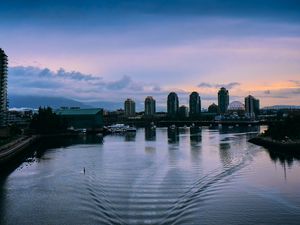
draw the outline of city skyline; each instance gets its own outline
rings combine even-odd
[[[188,94],[195,90],[200,94],[203,107],[207,108],[213,102],[217,101],[215,93],[223,85],[230,91],[232,100],[243,101],[243,97],[250,94],[259,98],[262,107],[281,104],[299,105],[300,99],[299,63],[300,59],[300,17],[298,13],[300,4],[295,1],[229,1],[225,4],[221,1],[174,1],[170,4],[159,1],[150,1],[146,4],[141,4],[137,1],[122,2],[73,1],[72,6],[66,0],[55,3],[45,0],[40,3],[32,1],[11,1],[0,4],[0,28],[6,31],[0,34],[0,42],[9,59],[8,93],[17,95],[62,96],[83,102],[96,101],[104,101],[121,102],[118,96],[135,97],[141,104],[147,95],[155,96],[158,106],[163,106],[166,101],[166,95],[173,90],[178,94],[184,105],[188,104]]]

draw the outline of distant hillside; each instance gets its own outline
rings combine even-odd
[[[24,96],[12,95],[10,96],[9,97],[9,108],[32,108],[36,109],[41,106],[44,107],[49,106],[55,109],[63,106],[70,107],[91,108],[93,107],[98,108],[102,108],[108,110],[114,110],[119,109],[124,107],[122,102],[96,101],[98,102],[81,102],[74,100],[62,97],[40,96]]]
[[[86,104],[90,105],[94,107],[101,108],[112,111],[115,110],[122,108],[124,108],[124,106],[122,102],[116,102],[102,101],[99,101],[95,102],[87,102]]]
[[[272,110],[285,109],[300,109],[300,106],[292,105],[273,105],[275,106],[269,106],[261,108],[263,109],[270,110],[274,109]]]
[[[36,109],[41,106],[44,107],[49,106],[55,109],[59,108],[63,106],[68,107],[93,108],[102,108],[106,110],[112,111],[117,109],[124,108],[124,102],[97,101],[89,102],[81,102],[74,100],[62,97],[40,96],[29,96],[9,95],[9,108],[31,108]],[[144,110],[144,102],[136,102],[136,111],[139,112]],[[165,108],[158,105],[157,107],[157,111],[165,111]]]
[[[35,108],[35,109],[41,106],[44,107],[49,106],[53,108],[59,108],[63,106],[71,107],[90,108],[91,108],[91,106],[74,100],[61,97],[38,96],[15,96],[11,95],[10,97],[9,95],[9,107],[12,108],[23,108],[21,107],[30,108]]]

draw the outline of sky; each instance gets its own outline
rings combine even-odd
[[[141,104],[146,96],[151,95],[157,100],[158,107],[165,107],[168,92],[175,91],[179,95],[180,105],[187,104],[190,92],[198,91],[201,97],[203,108],[217,101],[217,91],[222,85],[229,89],[230,101],[238,100],[243,102],[245,96],[250,94],[260,99],[262,106],[281,104],[300,105],[300,0],[294,0],[131,0],[38,0],[12,0],[8,1],[0,1],[0,47],[4,49],[9,58],[9,76],[8,91],[9,95],[61,96],[85,102],[98,101],[122,102],[127,98],[132,98]]]

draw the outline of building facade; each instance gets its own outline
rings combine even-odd
[[[245,104],[246,116],[250,118],[254,118],[258,115],[259,115],[260,106],[259,105],[259,100],[254,97],[250,95],[246,97],[245,98]]]
[[[179,102],[177,94],[174,92],[170,92],[172,93],[169,93],[167,101],[167,111],[168,117],[175,118],[177,115],[178,114]]]
[[[7,56],[4,51],[0,48],[0,126],[2,126],[2,127],[7,125],[7,116],[8,108],[7,89],[7,70],[8,60]]]
[[[217,114],[219,109],[217,105],[214,103],[213,103],[208,107],[208,111],[209,113],[213,113]]]
[[[189,97],[189,116],[192,117],[199,117],[201,113],[201,99],[198,93],[196,92],[192,92]]]
[[[189,112],[188,107],[187,107],[183,105],[179,107],[178,112],[178,117],[182,119],[184,119],[188,117],[189,116]]]
[[[245,114],[245,106],[242,102],[238,101],[234,101],[230,103],[227,110],[228,114],[229,114],[233,115],[232,114],[240,116],[244,116]]]
[[[131,99],[128,98],[124,103],[125,115],[127,117],[135,116],[136,111],[135,108],[135,102]]]
[[[156,102],[152,96],[148,96],[147,98],[146,96],[145,103],[145,116],[154,116],[156,112]]]
[[[73,127],[75,129],[98,129],[103,127],[103,110],[100,108],[90,109],[70,108],[63,108],[56,110],[55,113],[64,119],[67,123],[69,127]]]
[[[229,93],[227,89],[223,87],[219,90],[218,95],[218,101],[219,113],[221,114],[225,114],[227,111],[229,103]]]

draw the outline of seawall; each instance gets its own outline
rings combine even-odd
[[[24,153],[25,149],[35,142],[39,139],[39,136],[38,135],[34,135],[32,136],[26,137],[22,137],[7,144],[3,146],[1,146],[0,151],[0,166],[1,166],[13,160],[22,153]]]

